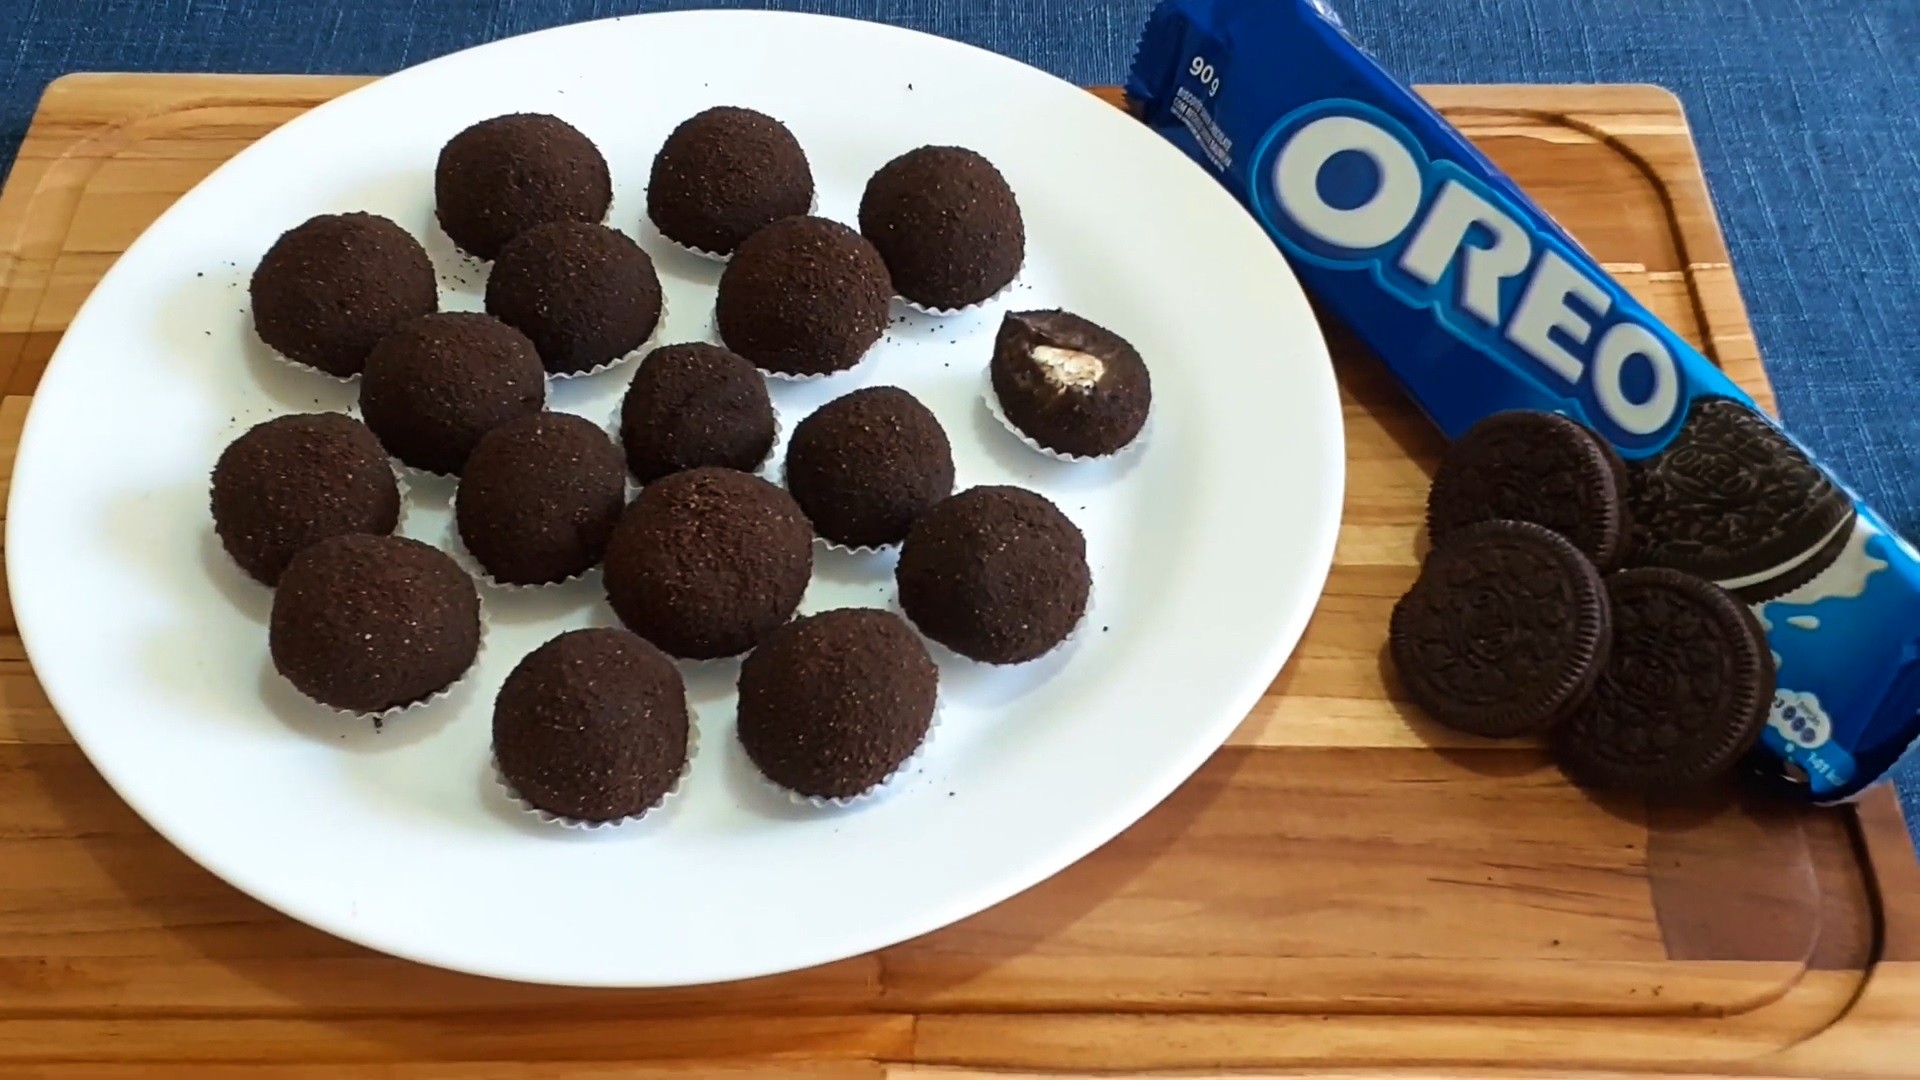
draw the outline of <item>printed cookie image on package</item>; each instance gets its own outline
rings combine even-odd
[[[1767,601],[1809,580],[1834,562],[1856,516],[1852,500],[1788,439],[1745,404],[1722,398],[1696,398],[1683,425],[1667,448],[1629,465],[1628,503],[1634,527],[1633,546],[1636,562],[1680,570],[1711,580],[1753,604]]]
[[[1523,409],[1558,414],[1591,430],[1625,466],[1626,566],[1666,568],[1704,579],[1742,599],[1764,630],[1777,688],[1750,764],[1812,801],[1850,799],[1880,779],[1920,735],[1920,555],[1697,349],[1661,322],[1450,123],[1356,46],[1317,0],[1161,0],[1143,32],[1126,86],[1130,111],[1219,180],[1248,209],[1286,255],[1316,304],[1368,345],[1446,438],[1457,439],[1492,414]]]

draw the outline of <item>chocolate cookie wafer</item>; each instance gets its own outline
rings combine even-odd
[[[1427,523],[1430,537],[1436,544],[1463,527],[1488,520],[1516,520],[1537,523],[1569,539],[1604,572],[1618,567],[1625,553],[1628,531],[1617,456],[1578,422],[1551,412],[1516,410],[1493,414],[1475,424],[1448,449],[1429,492]]]
[[[1564,717],[1587,696],[1607,659],[1611,625],[1601,576],[1573,543],[1539,524],[1493,520],[1454,530],[1432,550],[1414,587],[1395,605],[1390,626],[1390,654],[1408,695],[1436,721],[1471,734],[1502,738],[1536,731]]]
[[[1702,579],[1664,568],[1640,568],[1618,572],[1605,580],[1614,625],[1611,654],[1589,699],[1551,733],[1548,746],[1561,768],[1574,782],[1593,788],[1661,795],[1689,791],[1729,771],[1753,746],[1764,727],[1774,690],[1774,665],[1763,630],[1748,609],[1729,593]]]

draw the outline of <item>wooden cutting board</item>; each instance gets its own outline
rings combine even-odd
[[[148,829],[99,779],[50,711],[6,614],[0,624],[0,1076],[332,1077],[378,1064],[384,1077],[967,1076],[975,1070],[1049,1076],[1112,1071],[1538,1070],[1834,1076],[1914,1073],[1906,1032],[1920,1020],[1920,870],[1889,793],[1842,810],[1601,805],[1566,785],[1532,746],[1476,742],[1427,725],[1393,695],[1380,659],[1388,606],[1412,579],[1423,492],[1440,443],[1371,359],[1336,341],[1351,460],[1345,522],[1327,592],[1297,654],[1228,746],[1150,817],[1077,866],[1001,906],[918,941],[811,971],[744,984],[666,992],[595,992],[513,985],[418,967],[356,948],[284,918],[214,879]],[[362,81],[350,78],[79,75],[49,89],[0,201],[0,439],[9,459],[34,385],[68,320],[115,256],[182,191],[267,130]],[[1425,92],[1643,299],[1764,401],[1771,400],[1679,104],[1658,88],[1432,87]]]

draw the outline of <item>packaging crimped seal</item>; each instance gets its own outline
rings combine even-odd
[[[1816,802],[1850,798],[1882,778],[1920,732],[1920,555],[1702,355],[1640,304],[1462,134],[1350,40],[1334,15],[1315,0],[1163,0],[1149,16],[1127,83],[1129,105],[1136,115],[1222,182],[1264,226],[1314,297],[1372,348],[1429,418],[1451,439],[1491,413],[1514,409],[1548,410],[1579,420],[1611,444],[1629,465],[1629,498],[1644,556],[1714,581],[1749,603],[1765,628],[1777,663],[1777,690],[1761,745],[1773,772],[1805,780],[1795,789]]]

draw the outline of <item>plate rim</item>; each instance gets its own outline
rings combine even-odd
[[[853,946],[817,950],[811,958],[770,966],[750,964],[695,980],[648,981],[629,978],[555,977],[550,965],[544,974],[463,962],[430,949],[415,949],[339,920],[315,918],[281,895],[178,836],[165,821],[129,796],[114,772],[103,766],[86,736],[66,721],[65,690],[50,684],[34,670],[53,710],[95,771],[138,817],[177,850],[230,887],[286,917],[343,940],[408,961],[462,973],[536,984],[588,987],[657,987],[712,985],[803,970],[880,950],[940,929],[1003,902],[1061,873],[1135,824],[1186,782],[1218,751],[1264,694],[1273,675],[1241,691],[1204,738],[1188,739],[1184,752],[1127,799],[1110,801],[1093,824],[1074,829],[1048,847],[1048,857],[1028,859],[1017,871],[991,877],[991,887],[953,891],[944,903],[923,905],[904,931],[892,921]],[[262,147],[297,140],[312,118],[339,104],[393,85],[428,77],[435,67],[508,43],[585,33],[611,24],[722,21],[836,23],[916,37],[1033,71],[1078,94],[1122,123],[1132,119],[1074,84],[1016,59],[961,41],[873,20],[780,11],[702,9],[617,16],[556,26],[484,42],[430,59],[346,91],[278,126],[219,165],[180,196],[136,236],[103,275],[69,321],[32,396],[18,443],[14,475],[39,457],[33,450],[47,421],[40,387],[57,370],[62,371],[74,327],[103,316],[93,305],[135,254],[193,195]],[[1317,487],[1330,506],[1310,534],[1300,605],[1276,620],[1260,667],[1275,674],[1295,652],[1326,588],[1344,515],[1347,457],[1338,386],[1324,334],[1314,322],[1313,332],[1291,346],[1304,350],[1323,400],[1315,414],[1328,417],[1325,466]],[[25,563],[8,557],[6,571],[18,632],[31,665],[38,633],[38,617],[19,602],[42,592],[24,582]],[[28,528],[14,508],[25,488],[15,482],[8,493],[5,551],[16,551],[15,534]],[[1139,127],[1143,141],[1197,169],[1175,146]],[[1289,265],[1285,273],[1303,306],[1305,289]],[[1233,197],[1215,184],[1221,199]],[[1247,227],[1260,229],[1249,214]]]

